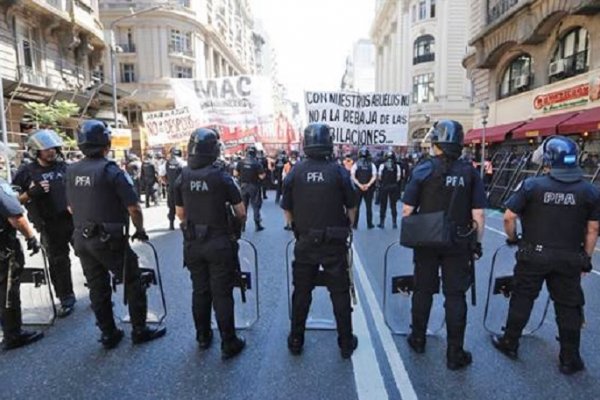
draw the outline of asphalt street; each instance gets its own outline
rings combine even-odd
[[[288,399],[487,399],[594,399],[600,396],[600,271],[584,277],[586,300],[586,326],[582,336],[582,354],[588,370],[574,377],[565,377],[558,372],[556,329],[552,307],[540,330],[522,341],[519,361],[511,361],[495,351],[482,325],[492,254],[503,243],[501,215],[493,211],[488,213],[483,259],[477,262],[477,306],[469,309],[466,348],[473,352],[474,364],[460,372],[447,371],[445,364],[445,334],[442,325],[442,301],[437,299],[431,321],[432,332],[424,355],[411,353],[403,335],[393,335],[386,323],[386,318],[394,330],[401,330],[407,326],[407,296],[389,294],[385,313],[382,295],[392,276],[409,274],[411,270],[411,252],[392,245],[388,259],[389,278],[384,280],[384,254],[389,245],[398,241],[399,231],[391,229],[389,218],[386,229],[367,230],[363,219],[354,235],[354,262],[358,301],[353,317],[360,346],[351,360],[341,360],[335,332],[330,330],[312,330],[307,333],[304,354],[297,358],[287,352],[286,341],[289,325],[287,296],[286,245],[293,236],[283,229],[283,216],[273,199],[273,192],[263,206],[264,232],[255,233],[251,222],[244,237],[255,245],[258,252],[258,286],[254,280],[246,307],[251,307],[254,297],[259,295],[260,319],[241,333],[248,341],[247,349],[237,358],[222,362],[217,340],[210,350],[203,352],[197,349],[191,313],[191,286],[188,272],[182,266],[182,238],[179,231],[169,232],[165,206],[144,209],[151,241],[158,251],[168,308],[167,336],[151,343],[133,347],[128,336],[116,350],[104,351],[98,342],[99,332],[95,326],[80,266],[76,257],[72,256],[78,303],[74,314],[46,329],[45,339],[24,349],[0,353],[0,399],[52,398],[57,399]],[[314,319],[324,325],[333,317],[325,289],[317,288],[314,301]],[[490,323],[499,328],[504,317],[506,300],[494,295],[490,310]],[[514,263],[513,250],[503,249],[497,258],[497,271],[510,271]],[[244,245],[245,267],[250,265],[252,251]],[[240,316],[252,315],[252,310],[240,310]],[[600,257],[597,253],[593,262],[600,268]],[[377,206],[373,220],[379,221]],[[130,326],[122,324],[128,333]],[[152,287],[152,295],[159,293]],[[114,302],[122,300],[115,295]]]

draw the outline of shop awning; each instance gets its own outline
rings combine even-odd
[[[492,126],[486,128],[486,139],[485,137],[486,143],[494,143],[501,142],[505,140],[507,134],[520,127],[526,123],[522,121],[507,124]],[[483,132],[483,128],[479,128],[477,129],[473,129],[468,132],[465,138],[465,144],[477,144],[481,143]]]
[[[600,131],[600,107],[586,110],[573,118],[568,120],[560,125],[558,128],[558,134],[575,134],[579,133]]]
[[[580,110],[576,112],[572,112],[536,118],[515,130],[512,137],[514,139],[525,139],[548,136],[558,134],[558,126],[570,120],[580,114]]]

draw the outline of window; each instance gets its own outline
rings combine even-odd
[[[589,68],[589,35],[586,29],[579,27],[570,31],[561,38],[553,55],[549,69],[549,74],[551,82],[567,78],[587,72]]]
[[[430,18],[435,18],[436,14],[436,0],[430,0]]]
[[[121,64],[121,82],[124,83],[132,83],[136,82],[135,72],[135,68],[134,64]]]
[[[192,32],[183,32],[179,30],[172,29],[170,38],[169,51],[172,53],[178,53],[183,54],[187,56],[193,56],[192,37]]]
[[[191,67],[186,67],[179,65],[173,65],[172,68],[172,77],[175,78],[185,79],[189,79],[193,78],[193,71]]]
[[[413,103],[417,104],[422,103],[427,103],[435,101],[435,90],[434,73],[429,73],[427,74],[418,75],[413,77]]]
[[[96,83],[100,82],[104,82],[105,78],[104,67],[104,65],[98,65],[94,70],[92,73],[92,80]]]
[[[503,98],[508,97],[518,93],[530,90],[532,86],[532,60],[530,56],[526,54],[519,56],[511,61],[504,72],[500,86],[499,98]]]
[[[419,3],[419,20],[422,20],[426,18],[427,16],[427,9],[426,2],[425,0],[421,0]]]
[[[430,62],[435,60],[435,53],[434,49],[435,41],[434,37],[430,35],[421,36],[415,40],[414,45],[413,65],[414,65],[426,62]]]
[[[413,24],[415,22],[416,22],[417,13],[417,9],[416,5],[413,5],[412,8],[412,13],[411,11],[412,17],[411,16]]]

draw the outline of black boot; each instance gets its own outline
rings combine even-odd
[[[290,333],[287,340],[289,350],[292,355],[296,355],[296,356],[301,354],[303,350],[304,341],[304,337],[299,335],[294,335]]]
[[[232,339],[227,341],[222,342],[221,349],[222,359],[225,360],[232,358],[238,355],[245,347],[246,343],[244,339],[236,336]]]
[[[261,225],[261,222],[257,221],[256,223],[255,221],[255,228],[256,232],[259,232],[264,230],[265,229],[264,226]]]
[[[107,350],[113,349],[118,346],[118,345],[123,338],[124,334],[123,330],[116,328],[111,331],[103,332],[99,341],[103,346]]]
[[[338,345],[340,348],[341,357],[344,359],[347,359],[351,357],[354,351],[358,346],[358,338],[354,335],[353,334],[349,340],[343,340],[340,338],[338,338]]]
[[[196,338],[197,341],[200,349],[204,350],[208,349],[211,345],[213,340],[213,334],[212,330],[207,331],[209,332],[203,333],[198,332]]]
[[[447,351],[447,368],[451,370],[458,370],[466,367],[472,363],[472,357],[471,353],[466,351],[461,347],[457,346],[449,345]]]
[[[519,344],[518,339],[512,339],[506,336],[507,335],[502,336],[498,335],[493,335],[491,338],[493,346],[499,351],[504,354],[511,359],[515,360],[518,359],[518,350]]]
[[[15,349],[26,346],[39,340],[43,338],[44,335],[43,332],[35,331],[29,331],[21,330],[15,334],[8,335],[4,338],[3,345],[4,350],[10,350]]]
[[[166,327],[151,328],[147,326],[140,328],[134,328],[131,334],[132,340],[134,344],[140,344],[154,340],[164,336],[166,333]]]
[[[169,226],[169,230],[171,230],[171,231],[175,230],[174,221],[172,220],[170,220]]]
[[[412,333],[407,336],[407,341],[412,350],[419,354],[421,354],[425,352],[426,341],[426,337],[425,334],[417,334],[413,331]]]
[[[384,229],[385,228],[385,224],[383,219],[382,219],[377,227],[381,229]]]
[[[59,301],[61,302],[60,306],[57,311],[57,316],[60,318],[64,318],[70,315],[74,310],[76,299],[74,295],[71,295]]]
[[[559,332],[560,337],[559,339],[561,348],[559,358],[560,363],[559,368],[560,372],[566,375],[571,375],[581,371],[586,368],[579,352],[580,342],[580,330],[561,330]]]
[[[398,229],[397,221],[395,219],[393,222],[393,229]]]

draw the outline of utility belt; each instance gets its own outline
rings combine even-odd
[[[86,239],[91,239],[99,236],[100,241],[104,243],[112,241],[120,241],[124,239],[126,235],[125,230],[125,224],[121,223],[105,223],[87,222],[76,228],[76,231],[80,232],[81,236]]]
[[[550,263],[554,264],[558,263],[563,264],[577,268],[587,267],[589,263],[589,258],[583,248],[559,248],[546,246],[539,244],[533,244],[522,240],[519,244],[519,249],[516,256],[518,261],[540,264],[546,264]]]
[[[345,245],[348,243],[348,239],[350,235],[350,230],[346,227],[328,227],[324,229],[310,229],[304,232],[298,232],[297,239],[300,242],[309,243],[313,245],[321,245],[325,244],[338,245]]]
[[[218,228],[207,225],[188,223],[186,224],[181,224],[181,228],[183,233],[184,240],[189,241],[195,241],[204,242],[212,238],[228,234],[228,228]]]

